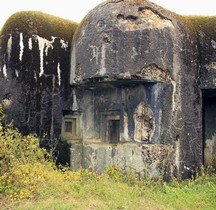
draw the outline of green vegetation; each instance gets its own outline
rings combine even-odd
[[[213,39],[213,41],[216,37],[215,32],[216,28],[215,24],[216,18],[216,16],[183,16],[177,15],[178,20],[183,23],[187,30],[189,30],[189,32],[193,41],[196,43],[200,40],[198,40],[199,35],[204,40],[209,39],[209,40]],[[200,42],[199,44],[201,44]]]
[[[61,209],[128,209],[216,209],[216,175],[212,173],[204,171],[199,177],[193,180],[187,180],[179,182],[174,179],[169,183],[164,182],[160,180],[155,181],[150,179],[145,180],[141,180],[135,177],[130,171],[123,173],[115,166],[109,167],[105,172],[100,175],[90,171],[83,169],[77,172],[72,172],[66,167],[56,167],[45,150],[39,148],[38,140],[34,135],[23,136],[11,124],[5,125],[4,118],[4,114],[0,105],[0,205],[0,209],[18,209],[22,210],[29,209]]]
[[[14,14],[7,20],[2,29],[1,32],[2,35],[7,35],[11,33],[13,31],[23,32],[26,34],[33,35],[31,34],[36,34],[44,38],[50,39],[51,36],[58,37],[59,37],[65,40],[71,41],[74,33],[78,25],[78,23],[64,19],[51,15],[42,12],[34,11],[24,11],[22,12],[18,12]]]

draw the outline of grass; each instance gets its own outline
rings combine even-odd
[[[150,180],[139,180],[134,177],[131,183],[131,175],[119,173],[119,177],[114,176],[106,171],[103,175],[96,175],[93,173],[86,170],[81,172],[66,172],[70,179],[59,182],[60,177],[55,177],[47,182],[40,188],[35,191],[31,198],[28,198],[11,201],[9,197],[2,195],[0,209],[36,210],[51,209],[49,210],[88,209],[99,209],[103,210],[114,209],[124,210],[139,209],[189,209],[187,210],[201,209],[205,210],[216,209],[216,174],[202,176],[194,180],[188,180],[180,182],[174,181],[167,183],[160,180],[156,181]],[[75,177],[75,173],[78,179],[71,180],[70,178]]]

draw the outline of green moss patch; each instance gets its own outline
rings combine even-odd
[[[15,30],[29,34],[29,35],[36,34],[45,38],[50,38],[50,36],[55,36],[66,39],[67,40],[71,40],[74,33],[78,25],[78,23],[64,19],[51,15],[42,12],[34,11],[22,11],[24,12],[20,12],[16,13],[9,18],[4,25],[2,29],[1,34],[10,34],[12,30]]]

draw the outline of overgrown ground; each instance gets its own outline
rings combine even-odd
[[[99,177],[90,172],[86,171],[75,173],[66,172],[60,175],[60,172],[50,172],[52,175],[45,181],[30,195],[23,199],[21,198],[22,192],[12,195],[6,195],[2,194],[0,209],[18,209],[22,210],[27,209],[37,209],[41,210],[50,209],[99,209],[127,209],[131,210],[138,209],[187,209],[203,209],[205,210],[216,209],[216,179],[215,175],[208,176],[204,175],[195,180],[188,180],[181,183],[173,181],[172,183],[168,184],[161,181],[153,181],[149,180],[143,181],[139,181],[129,174],[125,175],[121,174],[115,167],[111,167],[106,173]],[[62,178],[64,177],[69,177],[66,179]]]
[[[0,204],[0,209],[19,209],[17,210],[34,209],[40,210],[47,209],[52,210],[72,209],[76,209],[80,210],[85,209],[104,209],[126,209],[132,210],[147,209],[201,209],[205,210],[216,209],[216,175],[209,170],[203,170],[202,174],[195,179],[182,181],[172,180],[169,184],[160,180],[154,181],[150,179],[144,180],[140,180],[134,177],[130,171],[123,173],[114,166],[107,169],[104,173],[99,175],[87,170],[81,170],[77,172],[72,172],[65,168],[57,168],[53,162],[49,160],[49,156],[44,150],[40,149],[38,144],[39,140],[34,135],[23,136],[11,125],[5,125],[4,120],[4,115],[0,106]]]

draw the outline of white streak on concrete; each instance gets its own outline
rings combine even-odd
[[[46,55],[47,57],[48,53],[49,48],[53,49],[53,45],[52,44],[54,43],[55,39],[56,38],[52,36],[52,41],[51,41],[44,39],[43,40],[45,43],[45,50]]]
[[[61,74],[60,63],[58,63],[57,67],[58,79],[58,83],[60,87],[61,84]]]
[[[28,43],[29,49],[32,50],[33,49],[32,42],[32,38],[29,38]]]
[[[19,73],[17,69],[15,69],[15,73],[17,78],[19,77]]]
[[[74,44],[71,55],[71,64],[70,79],[70,84],[71,84],[75,83],[75,79],[76,75],[75,76],[76,68],[76,48]]]
[[[23,33],[20,33],[20,40],[19,44],[20,48],[20,51],[19,58],[21,62],[22,60],[24,50],[23,37]]]
[[[72,91],[73,98],[72,111],[77,111],[78,109],[78,105],[76,96],[76,92],[74,88]]]
[[[37,35],[34,35],[34,37],[38,40],[38,44],[40,53],[40,71],[39,76],[41,77],[44,73],[44,65],[43,67],[44,59],[44,51],[46,56],[48,55],[48,53],[49,48],[51,48],[53,49],[52,43],[54,42],[55,38],[56,37],[52,37],[52,41],[50,41],[41,37]]]
[[[34,73],[34,78],[36,82],[37,80],[37,75],[35,71]]]
[[[176,105],[175,95],[176,93],[176,82],[175,81],[171,81],[172,87],[173,85],[172,98],[172,111],[175,111]]]
[[[104,75],[106,72],[106,48],[105,44],[102,44],[101,55],[101,68],[99,72],[100,75]]]
[[[7,71],[6,64],[4,64],[3,69],[3,74],[4,78],[7,78]]]
[[[44,73],[44,64],[43,66],[44,60],[44,56],[49,56],[48,55],[49,49],[53,49],[54,48],[53,43],[54,43],[56,38],[59,38],[57,37],[52,36],[51,38],[51,41],[41,37],[37,35],[33,35],[34,39],[38,40],[38,44],[40,53],[40,70],[39,77],[41,77]],[[60,41],[61,45],[61,48],[66,49],[68,46],[68,42],[65,42],[65,41],[61,39]],[[32,49],[32,41],[31,43],[29,39],[29,48],[31,47]],[[59,70],[60,68],[60,64],[58,64],[59,66]],[[44,54],[45,52],[45,55]]]
[[[98,47],[93,45],[89,45],[89,46],[92,50],[92,58],[90,60],[92,61],[95,57],[95,62],[98,66],[98,54],[99,56],[98,51]]]
[[[62,50],[63,49],[67,49],[68,45],[68,42],[65,42],[65,41],[61,39],[60,41],[61,45]]]
[[[7,43],[7,48],[8,62],[10,60],[11,56],[12,42],[12,36],[11,33]]]
[[[138,54],[135,47],[132,47],[132,53],[131,58],[134,59]]]
[[[175,152],[175,166],[176,164],[178,174],[179,174],[180,166],[180,139],[178,139],[180,138],[176,139]]]

